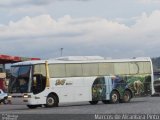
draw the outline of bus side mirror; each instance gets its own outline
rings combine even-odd
[[[35,75],[33,78],[33,86],[36,86],[37,82],[37,77]]]
[[[40,82],[42,78],[42,74],[37,74],[33,75],[33,86],[37,86],[37,82]]]

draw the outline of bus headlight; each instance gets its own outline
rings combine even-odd
[[[22,97],[27,98],[28,98],[28,95],[25,95]]]
[[[12,96],[10,95],[8,95],[8,99],[12,98]]]
[[[31,95],[24,95],[23,98],[31,98]]]

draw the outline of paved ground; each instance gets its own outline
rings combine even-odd
[[[78,103],[60,104],[59,107],[53,108],[43,108],[45,107],[34,109],[28,109],[26,106],[22,105],[0,105],[0,114],[25,114],[29,115],[30,114],[43,115],[47,116],[46,114],[58,115],[60,116],[64,114],[75,114],[75,115],[79,114],[83,115],[82,114],[88,115],[87,114],[125,114],[159,114],[160,112],[160,97],[145,97],[143,98],[136,98],[132,99],[130,103],[109,104],[104,104],[100,102],[99,104],[95,105],[90,105],[88,102]]]

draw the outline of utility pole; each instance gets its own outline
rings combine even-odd
[[[61,53],[61,57],[63,54],[63,48],[60,49]]]

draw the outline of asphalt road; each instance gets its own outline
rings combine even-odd
[[[26,117],[21,117],[27,115],[28,115],[33,118],[36,116],[38,116],[42,119],[43,119],[42,115],[46,117],[47,116],[52,115],[51,117],[52,119],[54,114],[55,115],[63,118],[60,119],[66,119],[65,115],[66,116],[67,115],[71,117],[70,120],[73,116],[77,117],[77,115],[85,116],[81,119],[83,119],[87,117],[92,117],[86,115],[90,115],[94,116],[92,118],[96,117],[93,115],[98,114],[160,114],[160,97],[145,97],[141,98],[133,98],[130,103],[109,104],[104,104],[100,102],[96,105],[90,105],[88,102],[76,103],[60,104],[59,107],[51,108],[40,107],[36,109],[30,109],[28,108],[24,105],[0,105],[0,115],[8,114],[21,115],[19,116],[23,119]]]

